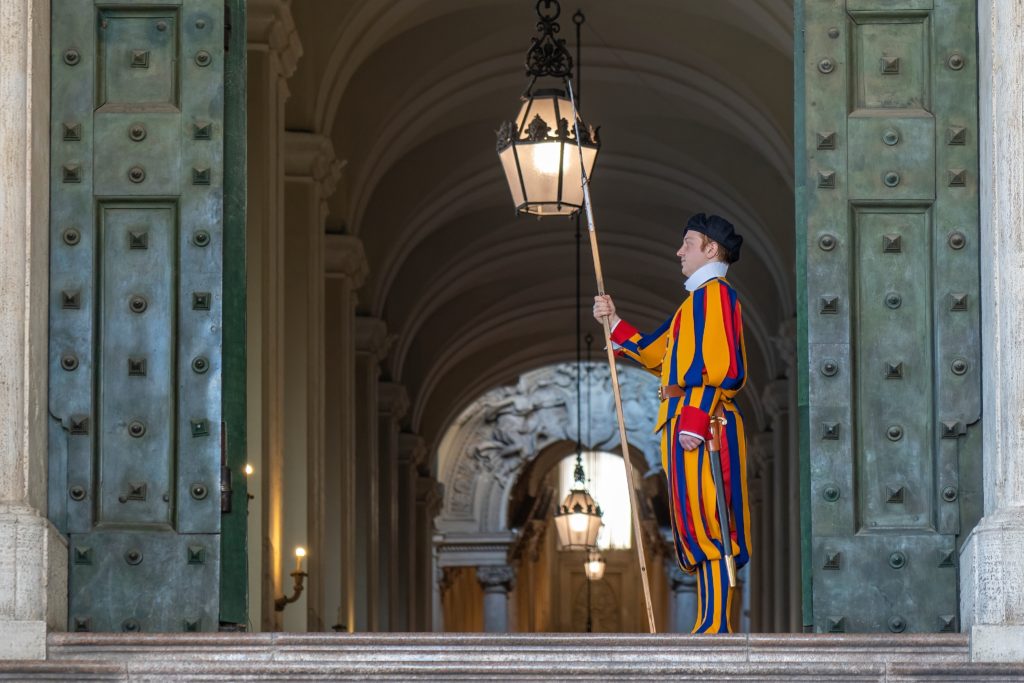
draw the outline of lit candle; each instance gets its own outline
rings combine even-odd
[[[299,546],[295,548],[296,564],[296,572],[302,572],[302,560],[306,555],[306,551],[303,547]]]
[[[244,472],[246,476],[252,475],[254,471],[254,469],[251,464],[247,463],[244,467]]]

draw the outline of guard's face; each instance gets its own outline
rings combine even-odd
[[[707,245],[702,247],[702,239],[701,234],[693,231],[687,231],[684,237],[683,242],[676,254],[680,261],[682,273],[685,277],[689,277],[700,268],[713,260],[717,252],[717,247],[713,241],[709,241]]]

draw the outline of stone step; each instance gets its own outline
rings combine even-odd
[[[342,679],[433,680],[638,680],[669,677],[675,680],[842,681],[1024,681],[1024,665],[968,663],[968,637],[963,634],[843,635],[763,634],[710,636],[614,634],[293,634],[287,633],[149,634],[50,633],[47,662],[0,662],[0,679],[149,681],[154,680],[337,680]]]

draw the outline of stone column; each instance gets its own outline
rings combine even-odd
[[[971,631],[971,656],[974,661],[1024,661],[1024,447],[1024,421],[1020,408],[1024,403],[1024,363],[1015,347],[1024,336],[1024,270],[1024,166],[1020,163],[1024,155],[1024,4],[999,0],[980,0],[978,5],[979,63],[979,138],[980,149],[982,380],[985,437],[983,441],[984,516],[968,537],[961,550],[961,616],[963,629]]]
[[[751,597],[752,585],[750,579],[750,565],[749,563],[739,570],[737,578],[738,582],[740,604],[739,619],[739,624],[733,626],[739,632],[748,633],[752,632],[751,613]]]
[[[306,500],[306,524],[304,529],[310,548],[306,592],[309,630],[322,631],[334,625],[340,601],[340,538],[334,525],[325,525],[326,505],[337,502],[336,490],[325,475],[324,441],[325,309],[325,225],[328,199],[334,192],[341,174],[342,164],[336,159],[331,142],[324,136],[298,132],[285,132],[286,213],[289,236],[286,251],[299,251],[298,269],[289,271],[289,282],[306,296],[288,298],[295,303],[288,307],[293,312],[303,309],[305,339],[297,340],[304,345],[305,423],[306,484],[300,498],[286,506],[296,510]],[[290,338],[297,337],[295,327],[290,326]],[[288,470],[294,473],[296,465],[290,464]]]
[[[377,630],[386,631],[406,630],[399,625],[405,620],[401,616],[404,612],[398,599],[401,572],[405,571],[399,561],[399,515],[406,511],[399,503],[399,439],[400,421],[408,409],[408,397],[404,386],[391,382],[380,382],[378,389],[379,425],[378,445],[380,514],[379,519],[380,556],[378,594],[380,617]]]
[[[378,596],[380,591],[380,540],[378,531],[380,527],[378,391],[380,372],[380,361],[386,356],[388,341],[385,323],[379,319],[367,317],[356,317],[356,358],[355,379],[356,450],[355,495],[356,519],[354,540],[356,557],[354,598],[356,602],[354,631],[376,631],[380,629]]]
[[[514,585],[515,573],[514,568],[508,565],[485,565],[476,567],[476,576],[484,591],[483,605],[484,623],[484,632],[501,633],[509,631],[508,604],[508,595]]]
[[[326,300],[325,331],[325,486],[334,493],[326,498],[324,508],[325,528],[336,530],[326,538],[336,539],[339,545],[337,552],[324,550],[330,560],[324,571],[329,586],[337,585],[338,609],[334,625],[344,625],[344,630],[351,631],[356,628],[356,582],[358,557],[354,540],[358,523],[356,501],[358,482],[356,475],[356,400],[355,321],[356,293],[368,274],[368,266],[360,239],[350,235],[328,234],[325,239]],[[334,596],[328,587],[325,592],[325,607]]]
[[[784,508],[787,547],[785,551],[785,559],[788,606],[788,621],[783,623],[783,631],[802,632],[802,567],[801,558],[802,531],[801,524],[799,432],[797,399],[796,332],[796,318],[792,317],[779,325],[778,333],[770,340],[778,359],[780,376],[777,382],[785,381],[785,391],[774,390],[773,401],[779,408],[779,419],[774,429],[784,433],[784,446],[778,454],[786,463],[782,469],[785,473],[787,495]]]
[[[671,593],[669,615],[669,631],[675,633],[690,633],[696,623],[697,611],[697,578],[695,574],[688,574],[679,567],[674,557],[669,557],[665,562],[667,576]]]
[[[444,632],[443,613],[443,596],[446,589],[444,569],[441,567],[438,546],[442,538],[440,534],[436,534],[432,539],[431,544],[430,571],[431,582],[430,599],[430,632]]]
[[[398,621],[394,623],[394,630],[410,631],[419,630],[419,623],[417,611],[417,534],[420,527],[417,482],[419,467],[426,457],[427,450],[421,436],[409,433],[401,433],[398,442],[398,554],[396,560],[399,581],[396,604],[400,606]]]
[[[246,259],[247,263],[247,441],[250,461],[255,468],[250,490],[256,497],[249,518],[249,546],[262,550],[250,553],[250,617],[259,630],[281,630],[280,613],[273,610],[273,598],[290,588],[290,558],[283,546],[284,398],[285,365],[284,252],[284,106],[289,94],[287,83],[303,51],[286,0],[251,0],[247,6],[247,118],[248,150]]]
[[[776,549],[773,534],[775,524],[774,515],[774,500],[777,496],[774,475],[774,454],[772,450],[774,439],[772,432],[760,432],[748,438],[748,453],[755,453],[754,457],[760,464],[761,475],[760,510],[759,519],[755,525],[755,531],[760,537],[756,544],[761,558],[751,558],[753,584],[758,587],[759,627],[762,632],[775,632],[775,610],[778,603],[775,593],[774,556]]]
[[[439,598],[436,594],[434,577],[438,570],[437,565],[436,540],[437,530],[434,520],[441,509],[443,498],[443,485],[433,478],[421,472],[416,481],[416,512],[417,528],[414,533],[416,541],[415,552],[414,600],[416,601],[416,620],[413,625],[416,630],[429,631],[438,631],[441,615]]]
[[[64,630],[67,619],[67,545],[47,518],[47,418],[49,135],[49,65],[50,3],[45,0],[5,0],[0,5],[0,88],[3,106],[0,110],[0,252],[0,369],[0,417],[4,433],[0,443],[0,659],[21,658],[41,659],[46,657],[46,629]]]
[[[788,426],[789,380],[776,378],[767,384],[762,394],[762,401],[771,426],[770,443],[765,444],[771,449],[772,487],[768,500],[771,507],[772,535],[770,544],[762,544],[762,550],[771,552],[773,611],[769,621],[772,632],[785,632],[789,630],[789,548],[794,539],[790,539],[789,508],[790,498],[799,497],[799,491],[789,489]]]

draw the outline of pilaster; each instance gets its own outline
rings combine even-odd
[[[1024,335],[1024,273],[1019,265],[1024,261],[1024,169],[1020,161],[1024,156],[1024,5],[996,0],[978,1],[979,66],[979,144],[980,160],[982,385],[985,424],[983,446],[984,516],[967,538],[961,549],[961,626],[971,632],[971,657],[976,661],[1024,661],[1024,509],[1024,428],[1019,409],[1024,397],[1024,361],[1014,347]]]
[[[418,570],[417,535],[419,527],[419,508],[417,504],[417,488],[418,468],[426,457],[427,450],[421,436],[409,433],[399,433],[398,438],[397,464],[398,468],[397,499],[398,503],[397,535],[398,539],[396,561],[398,583],[395,604],[397,608],[398,619],[395,623],[396,629],[407,631],[420,630],[417,609],[418,594],[416,580]]]
[[[379,569],[381,580],[378,586],[380,619],[378,630],[391,631],[404,630],[405,613],[399,601],[400,574],[405,570],[399,559],[399,519],[402,512],[399,495],[399,437],[400,421],[408,409],[409,402],[405,387],[392,382],[380,382],[378,388],[378,433],[379,447],[378,460],[380,488],[379,537],[381,555]]]
[[[325,499],[325,529],[335,529],[331,543],[335,540],[340,544],[336,555],[332,548],[325,576],[331,578],[333,588],[325,588],[325,610],[335,598],[338,602],[335,624],[349,631],[356,629],[356,578],[358,562],[355,541],[358,523],[356,497],[360,483],[356,476],[357,459],[356,442],[356,333],[355,310],[357,301],[356,292],[366,278],[368,267],[361,241],[351,235],[325,234],[324,239],[325,298],[324,345],[325,407],[325,484],[334,493]]]
[[[387,355],[389,343],[386,325],[382,320],[368,317],[357,317],[355,326],[356,454],[356,525],[354,537],[357,561],[354,578],[355,618],[354,628],[358,631],[380,631],[380,540],[378,531],[380,527],[380,487],[378,393],[381,360]]]
[[[247,229],[246,252],[247,276],[247,441],[250,461],[255,467],[252,482],[258,508],[249,517],[250,547],[262,547],[262,553],[250,555],[250,618],[258,630],[281,630],[281,613],[273,611],[273,598],[290,588],[289,559],[284,537],[285,370],[286,356],[285,272],[284,109],[289,93],[287,82],[303,52],[287,0],[250,0],[247,5]],[[304,604],[290,609],[304,611]]]
[[[308,133],[284,132],[285,208],[287,238],[285,243],[288,335],[284,341],[289,348],[287,358],[297,372],[288,372],[288,384],[301,385],[302,401],[289,400],[285,407],[286,413],[293,412],[303,405],[302,425],[296,427],[302,434],[285,435],[290,442],[302,441],[301,448],[290,448],[293,454],[304,453],[305,489],[288,485],[292,500],[284,508],[289,511],[306,510],[304,525],[286,522],[286,528],[300,541],[304,535],[310,547],[309,570],[306,593],[309,630],[322,631],[335,625],[340,604],[341,541],[336,525],[324,525],[327,514],[333,515],[340,475],[333,460],[329,465],[324,456],[325,406],[325,230],[327,200],[335,188],[341,165],[335,157],[332,145],[325,137]],[[294,478],[300,475],[295,457],[286,470]]]
[[[417,630],[430,631],[440,631],[441,610],[440,599],[434,577],[438,569],[438,554],[435,544],[440,539],[434,522],[436,515],[440,512],[443,501],[443,485],[434,478],[421,474],[416,480],[416,517],[417,521],[415,554],[416,558],[415,589]]]
[[[63,538],[47,519],[47,421],[49,134],[50,3],[46,0],[11,0],[0,3],[0,95],[4,104],[0,111],[0,312],[0,401],[3,437],[0,441],[0,659],[45,659],[47,628],[64,630],[67,618],[67,548]]]

